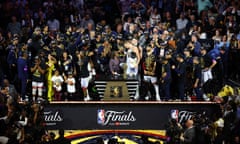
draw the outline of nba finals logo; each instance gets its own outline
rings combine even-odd
[[[192,118],[195,114],[196,116],[196,112],[186,111],[182,110],[184,111],[180,111],[175,109],[176,110],[171,110],[171,118],[176,120],[177,122],[181,123],[187,120],[193,119]]]
[[[171,110],[171,118],[176,120],[177,121],[178,121],[179,111],[175,109],[176,110]]]
[[[130,125],[131,122],[135,122],[136,120],[135,116],[134,116],[132,111],[127,112],[125,111],[120,111],[108,110],[101,109],[97,110],[97,123],[104,126],[109,125],[121,126],[126,125],[124,126],[129,125]]]
[[[105,121],[105,110],[101,109],[97,111],[97,123],[101,125],[104,125]]]

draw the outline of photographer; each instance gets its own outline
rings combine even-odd
[[[176,144],[180,143],[180,137],[182,132],[182,128],[180,124],[174,119],[171,119],[168,125],[167,124],[166,134],[169,138],[169,141],[168,139],[167,144]]]

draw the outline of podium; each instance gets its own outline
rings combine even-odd
[[[95,81],[95,85],[101,100],[108,101],[128,101],[134,98],[137,93],[138,84],[139,84],[138,80],[134,78],[127,78],[125,79],[121,76],[116,76],[110,77],[112,76],[106,77],[108,76],[104,76],[97,78]]]

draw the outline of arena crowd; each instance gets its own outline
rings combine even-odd
[[[87,101],[95,99],[92,94],[96,96],[98,91],[94,88],[94,79],[104,76],[118,77],[122,76],[127,79],[137,79],[140,83],[134,100],[180,101],[191,100],[214,100],[214,96],[208,96],[207,92],[212,83],[217,83],[218,87],[223,87],[229,79],[239,82],[240,78],[240,3],[236,0],[103,0],[33,0],[2,0],[0,4],[0,76],[1,88],[0,95],[1,119],[4,129],[1,128],[1,134],[18,143],[30,143],[34,139],[40,142],[45,140],[44,122],[42,118],[42,106],[41,102],[83,100]],[[239,143],[239,134],[231,129],[233,139],[227,139],[229,143],[235,142]],[[228,111],[222,117],[226,116],[230,112],[235,114],[238,110],[231,107],[223,107],[223,111]],[[220,99],[225,105],[229,105],[229,99]],[[25,108],[20,107],[18,102],[27,103]],[[227,124],[227,128],[234,128]],[[235,122],[237,118],[231,118]]]

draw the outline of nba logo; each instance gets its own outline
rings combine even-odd
[[[97,111],[97,123],[99,124],[104,125],[105,121],[105,110],[101,109]]]
[[[177,121],[178,121],[178,117],[179,111],[177,110],[171,110],[171,118],[176,120]]]

